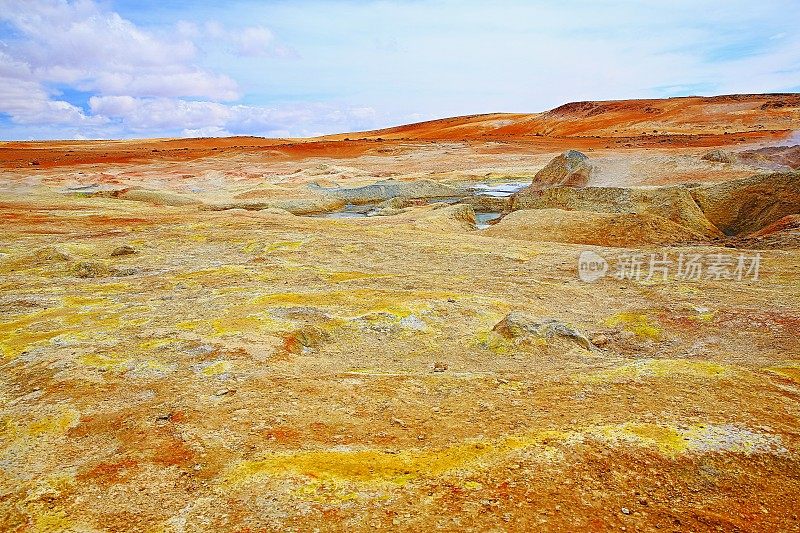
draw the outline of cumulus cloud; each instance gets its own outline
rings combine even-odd
[[[144,31],[114,12],[105,10],[89,0],[79,0],[75,2],[38,0],[0,0],[0,21],[14,28],[18,34],[0,43],[0,112],[7,114],[17,124],[69,124],[75,126],[96,126],[109,122],[102,114],[89,115],[80,107],[54,97],[57,86],[68,86],[80,91],[108,95],[124,95],[130,97],[200,97],[216,100],[234,100],[240,96],[236,82],[227,76],[202,69],[192,63],[196,55],[196,48],[191,41],[179,35],[175,38]]]
[[[230,120],[233,108],[220,103],[204,101],[189,101],[178,99],[159,98],[155,99],[141,99],[127,96],[90,97],[89,106],[93,113],[117,120],[128,128],[138,131],[159,130],[170,129],[179,126],[190,129],[202,128],[212,126],[221,126]]]
[[[71,84],[85,91],[96,91],[106,94],[126,94],[136,96],[180,96],[203,97],[222,100],[233,100],[240,96],[236,83],[227,76],[212,73],[192,65],[197,51],[192,41],[175,35],[161,36],[142,30],[115,12],[104,10],[90,0],[81,0],[71,3],[63,1],[31,0],[20,2],[13,0],[0,0],[0,20],[14,27],[21,36],[13,48],[15,59],[26,64],[34,78],[43,83]]]
[[[27,64],[16,60],[0,51],[0,113],[10,114],[16,122],[26,124],[67,124],[98,125],[106,122],[105,117],[91,117],[86,115],[83,110],[63,100],[52,100],[41,84],[37,80]]]

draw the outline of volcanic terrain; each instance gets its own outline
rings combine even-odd
[[[570,103],[544,113],[476,115],[310,139],[218,138],[0,143],[0,530],[7,531],[463,531],[798,531],[800,521],[800,94],[773,94]]]

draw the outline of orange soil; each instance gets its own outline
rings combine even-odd
[[[665,148],[694,148],[749,144],[760,141],[778,141],[787,137],[800,118],[800,94],[746,95],[570,103],[544,113],[530,114],[500,113],[449,118],[367,132],[340,134],[310,139],[268,139],[256,137],[240,137],[185,139],[153,139],[122,141],[78,141],[8,142],[0,143],[0,168],[48,168],[102,163],[109,164],[160,161],[188,161],[207,157],[248,153],[263,153],[266,157],[279,161],[299,160],[311,157],[352,158],[362,155],[389,156],[401,144],[440,141],[463,141],[476,145],[477,149],[506,153],[518,152],[541,153],[558,151],[568,148],[586,149]],[[490,141],[505,143],[500,146],[481,146]]]

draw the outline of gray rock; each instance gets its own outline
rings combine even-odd
[[[563,337],[570,340],[587,350],[592,350],[592,344],[585,335],[572,326],[552,318],[536,318],[517,312],[511,312],[493,327],[493,331],[509,339],[526,338],[524,337],[543,338]]]

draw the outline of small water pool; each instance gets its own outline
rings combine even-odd
[[[475,184],[470,187],[474,192],[474,195],[479,196],[504,197],[508,197],[522,189],[530,185],[530,182],[508,182],[492,184],[482,183]]]
[[[485,229],[491,226],[493,221],[498,220],[501,216],[500,212],[475,212],[476,228],[480,230]]]

